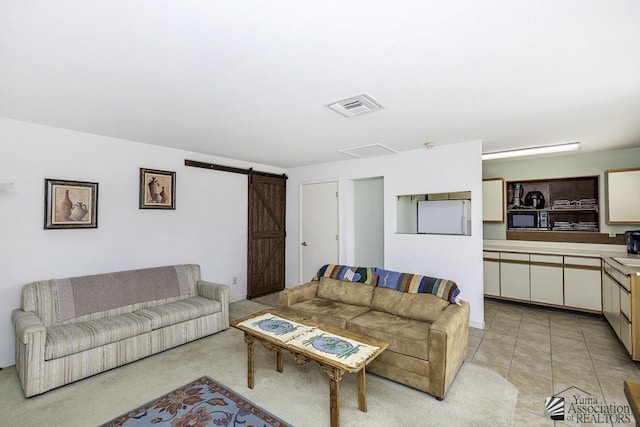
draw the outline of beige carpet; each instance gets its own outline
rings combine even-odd
[[[275,356],[260,346],[256,347],[256,378],[254,390],[249,390],[246,384],[246,346],[241,332],[232,328],[226,331],[29,399],[24,399],[14,367],[0,371],[0,424],[10,426],[95,426],[206,374],[228,386],[267,410],[299,427],[329,425],[329,389],[327,377],[317,365],[297,366],[289,355],[285,356],[284,373],[275,372]],[[342,426],[399,426],[410,425],[433,426],[509,426],[513,424],[517,393],[517,388],[491,370],[467,362],[462,368],[444,401],[438,401],[431,396],[371,374],[367,376],[368,413],[357,410],[357,388],[354,375],[346,375],[340,385],[340,416]],[[231,305],[232,317],[239,317],[266,307],[255,302],[243,301]]]

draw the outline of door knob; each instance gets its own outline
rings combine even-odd
[[[305,241],[300,244],[303,246],[308,246],[307,242]]]

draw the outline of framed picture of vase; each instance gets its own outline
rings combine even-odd
[[[45,218],[44,229],[98,228],[98,183],[50,179],[45,179]]]
[[[176,172],[140,168],[139,199],[139,209],[168,209],[175,210]]]

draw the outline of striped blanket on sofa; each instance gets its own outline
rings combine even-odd
[[[328,277],[348,282],[358,282],[380,287],[387,288],[409,293],[429,293],[456,304],[460,305],[460,290],[455,282],[451,280],[415,274],[398,272],[375,267],[371,268],[367,267],[358,267],[328,264],[320,268],[313,280],[318,280],[322,277]]]

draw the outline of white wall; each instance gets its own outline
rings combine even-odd
[[[0,193],[0,314],[0,366],[12,365],[14,360],[14,334],[10,319],[11,311],[21,305],[20,292],[23,285],[31,281],[182,263],[200,263],[203,279],[230,285],[232,301],[246,296],[247,204],[247,176],[187,167],[183,160],[188,159],[284,174],[281,169],[178,150],[59,129],[0,118],[0,182],[15,182],[14,189]],[[98,229],[44,230],[44,178],[99,182]],[[176,210],[138,210],[139,167],[176,171]],[[231,286],[233,276],[238,277],[238,284]]]
[[[463,143],[400,153],[388,156],[365,159],[359,159],[290,169],[287,193],[287,287],[294,287],[303,280],[300,276],[300,209],[299,202],[300,184],[309,182],[335,179],[339,181],[339,207],[341,263],[350,265],[354,263],[354,180],[382,176],[384,180],[384,236],[385,244],[384,265],[389,269],[451,279],[457,282],[462,291],[463,298],[471,303],[471,324],[480,327],[484,324],[483,300],[482,229],[482,180],[481,141]],[[472,236],[428,235],[396,234],[396,195],[452,192],[472,191]]]
[[[384,267],[384,201],[383,197],[384,193],[384,182],[383,178],[370,178],[372,179],[355,180],[354,185],[354,261],[356,265],[376,266]]]

